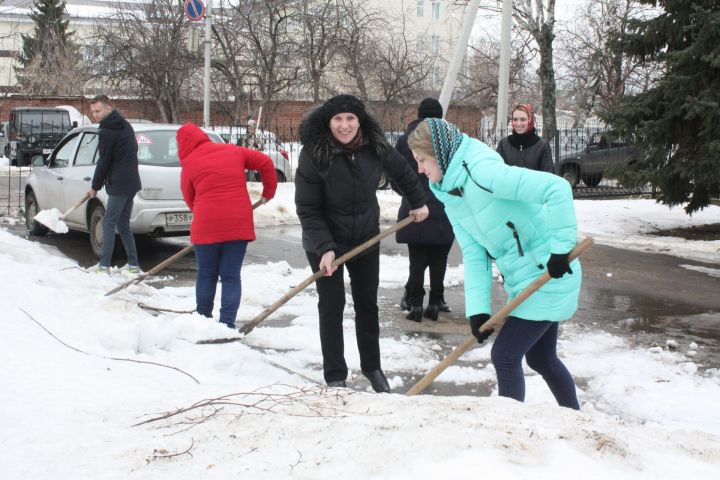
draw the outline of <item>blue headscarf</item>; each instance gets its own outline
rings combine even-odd
[[[431,137],[436,160],[441,171],[444,175],[448,168],[450,162],[459,147],[463,137],[461,132],[455,125],[448,122],[443,119],[433,118],[427,118],[426,120],[429,124]]]

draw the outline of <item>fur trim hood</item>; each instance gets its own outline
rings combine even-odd
[[[344,151],[334,140],[322,105],[310,111],[304,118],[300,125],[299,136],[304,149],[310,155],[315,166],[322,175],[326,175],[331,169],[335,155]],[[367,114],[359,118],[363,141],[366,146],[372,149],[379,158],[385,158],[390,148],[378,123],[372,116]]]

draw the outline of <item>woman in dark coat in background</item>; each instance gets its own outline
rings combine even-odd
[[[428,267],[430,272],[430,289],[428,306],[423,316],[432,320],[437,320],[439,311],[451,311],[444,299],[444,277],[446,272],[448,255],[455,237],[451,225],[444,211],[444,206],[430,192],[427,175],[417,173],[421,183],[427,194],[429,213],[428,219],[421,223],[414,223],[396,233],[396,243],[407,243],[409,252],[409,274],[401,304],[402,310],[410,310],[407,319],[420,322],[423,315],[424,284],[425,272]],[[408,144],[408,137],[424,118],[443,118],[442,104],[432,98],[426,98],[420,104],[418,110],[418,118],[409,124],[405,132],[397,141],[396,148],[406,159],[413,171],[418,172],[418,165]],[[409,204],[404,197],[398,211],[398,221],[407,217],[410,208]]]
[[[516,105],[512,112],[512,134],[502,139],[497,146],[497,151],[507,165],[522,167],[537,171],[554,172],[552,153],[549,143],[538,136],[535,127],[536,119],[532,105],[528,104]]]
[[[344,267],[348,270],[355,314],[355,328],[362,372],[368,379],[376,392],[388,392],[390,387],[381,367],[379,341],[379,324],[377,298],[379,282],[379,247],[377,243],[340,266],[332,266],[335,259],[379,233],[379,205],[375,194],[384,171],[407,197],[417,222],[427,218],[426,196],[416,175],[401,156],[388,144],[377,121],[366,112],[364,104],[353,95],[338,95],[308,114],[300,126],[300,139],[303,145],[295,178],[296,189],[295,196],[296,210],[302,226],[302,242],[313,273],[325,269],[325,275],[316,281],[324,377],[329,387],[345,387],[348,369],[344,356],[343,315],[345,304]]]

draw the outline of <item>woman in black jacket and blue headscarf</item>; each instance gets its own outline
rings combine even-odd
[[[329,387],[345,387],[348,369],[344,356],[343,313],[345,304],[344,267],[348,269],[355,313],[355,327],[362,371],[377,393],[391,390],[382,369],[380,360],[377,294],[379,283],[379,245],[374,245],[339,267],[332,266],[335,259],[379,233],[379,208],[376,193],[384,171],[407,198],[416,222],[427,218],[426,196],[416,174],[402,157],[387,142],[377,121],[366,112],[364,104],[353,95],[337,95],[307,115],[300,127],[301,150],[295,179],[296,191],[295,196],[296,210],[302,226],[302,243],[313,272],[325,269],[326,274],[316,281],[324,377]]]

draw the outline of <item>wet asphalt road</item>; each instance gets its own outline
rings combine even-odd
[[[598,329],[628,338],[632,344],[644,347],[664,346],[667,339],[675,339],[684,350],[692,340],[701,346],[695,359],[701,368],[716,368],[720,366],[720,278],[678,267],[684,264],[720,269],[720,258],[717,264],[708,264],[665,255],[637,252],[598,245],[594,245],[583,257],[584,283],[579,310],[573,321],[579,328]],[[420,334],[438,339],[446,353],[462,342],[468,332],[463,310],[464,293],[461,286],[446,289],[446,300],[454,310],[448,314],[442,314],[438,322],[424,321],[419,324],[405,320],[398,304],[403,289],[381,289],[379,303],[384,335],[398,337],[403,334]],[[258,239],[249,246],[245,262],[249,264],[285,260],[293,267],[306,267],[307,261],[300,245],[299,225],[257,228]],[[146,271],[188,245],[188,237],[168,238],[138,238],[141,268]],[[31,238],[35,241],[54,246],[85,268],[98,262],[90,253],[88,235],[72,233]],[[195,259],[192,253],[164,269],[163,274],[174,277],[168,284],[177,285],[193,285],[195,273]],[[393,235],[382,241],[381,251],[385,254],[405,254],[406,246],[395,244]],[[500,308],[505,299],[501,286],[495,285],[493,309]],[[461,264],[461,255],[456,244],[450,252],[449,265]],[[18,235],[25,236],[24,225],[5,226]],[[467,386],[455,393],[452,387],[442,387],[442,394],[468,393]],[[115,264],[122,265],[125,258],[116,258]],[[474,390],[485,395],[483,385]],[[415,382],[405,379],[406,386]]]

